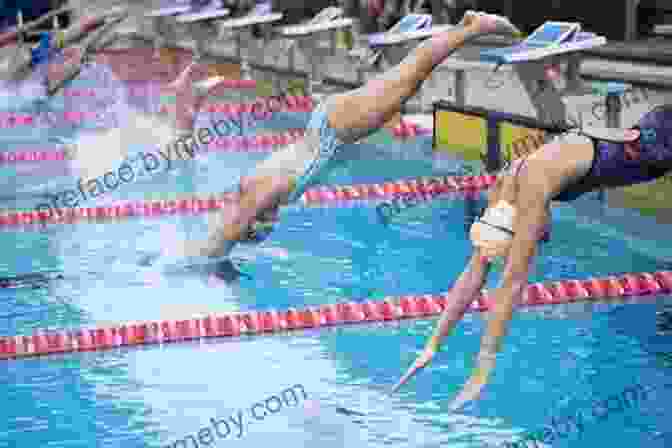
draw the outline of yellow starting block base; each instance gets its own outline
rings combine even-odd
[[[478,115],[448,110],[439,110],[435,112],[435,140],[434,148],[438,151],[445,151],[454,154],[467,161],[481,161],[487,154],[488,126],[486,118]]]

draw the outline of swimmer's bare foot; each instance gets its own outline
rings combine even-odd
[[[176,128],[183,130],[192,130],[195,116],[198,112],[207,98],[216,88],[224,83],[228,79],[220,76],[211,77],[207,77],[207,73],[204,73],[203,67],[193,62],[182,71],[174,81],[161,89],[176,95]]]
[[[521,31],[514,25],[506,17],[494,14],[489,14],[470,10],[465,13],[459,25],[473,29],[479,34],[498,34],[518,36],[522,35]]]

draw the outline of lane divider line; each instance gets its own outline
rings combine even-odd
[[[12,211],[0,212],[0,229],[12,228],[12,230],[36,224],[73,224],[77,222],[92,220],[96,221],[105,220],[118,221],[125,218],[136,217],[156,217],[179,214],[196,214],[224,208],[236,193],[226,193],[221,195],[202,198],[194,197],[183,199],[125,202],[109,206],[66,208],[52,208],[48,210]],[[496,176],[482,175],[484,176],[451,176],[433,177],[372,184],[320,187],[307,190],[300,200],[300,204],[308,206],[334,204],[359,200],[388,199],[403,196],[414,196],[423,200],[430,200],[441,194],[470,194],[479,193],[494,183]],[[25,230],[33,230],[29,227]]]
[[[432,317],[441,314],[448,304],[447,293],[433,295],[410,295],[358,302],[337,303],[302,309],[289,308],[283,311],[256,311],[215,315],[197,318],[129,323],[103,328],[86,328],[63,330],[38,329],[31,335],[20,335],[0,338],[0,359],[10,360],[64,353],[92,351],[107,351],[122,347],[174,343],[206,339],[277,333],[293,330]],[[562,304],[601,299],[631,298],[637,300],[672,293],[672,271],[660,271],[652,273],[638,273],[583,280],[567,280],[529,285],[526,290],[521,307]],[[474,301],[469,308],[469,312],[482,312],[493,308],[493,298],[485,294]]]

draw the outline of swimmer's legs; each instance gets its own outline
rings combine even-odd
[[[172,83],[164,88],[176,95],[175,114],[175,127],[179,132],[189,134],[193,131],[196,116],[209,94],[228,79],[219,76],[197,81],[198,78],[203,78],[201,70],[197,70],[199,67],[198,63],[192,62],[184,69]]]
[[[176,96],[175,111],[175,128],[186,133],[193,130],[195,119],[198,112],[206,96],[200,97],[194,95],[192,85],[196,72],[197,64],[192,62],[185,68],[171,84],[166,87],[167,90],[171,90]]]
[[[342,141],[349,143],[363,137],[381,127],[398,113],[403,103],[417,92],[423,81],[427,79],[435,67],[441,63],[456,50],[475,37],[489,33],[499,33],[514,34],[518,30],[506,19],[499,16],[468,12],[464,17],[459,28],[437,35],[422,43],[399,64],[380,76],[368,82],[362,87],[350,92],[332,96],[327,103],[327,109],[329,124],[335,130]]]

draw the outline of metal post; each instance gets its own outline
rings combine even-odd
[[[330,43],[330,55],[334,57],[337,53],[338,41],[337,35],[338,37],[338,29],[334,29],[329,31]]]
[[[455,73],[455,104],[461,107],[465,106],[466,102],[466,78],[464,70],[456,70]]]
[[[295,63],[296,55],[296,45],[294,41],[293,40],[289,50],[288,59],[288,69],[294,72],[296,71]]]
[[[606,127],[611,128],[621,128],[621,120],[622,104],[620,94],[616,93],[608,92],[605,100],[606,118]],[[604,203],[607,201],[607,191],[604,189],[600,189],[598,193],[598,199]]]
[[[504,15],[513,21],[513,0],[504,0],[504,4],[503,11]]]
[[[606,109],[606,126],[609,128],[621,128],[621,120],[622,104],[620,94],[614,93],[608,93],[606,97],[605,103]]]
[[[240,33],[236,33],[237,53],[237,58],[239,59],[241,68],[241,79],[251,79],[250,66],[246,56],[243,55],[242,46],[242,32],[238,32]]]
[[[581,59],[581,55],[571,55],[568,59],[566,76],[569,88],[573,88],[578,90],[583,84],[580,73]]]
[[[626,0],[626,10],[625,37],[624,41],[632,41],[638,38],[637,31],[637,7],[639,3],[639,0]]]

